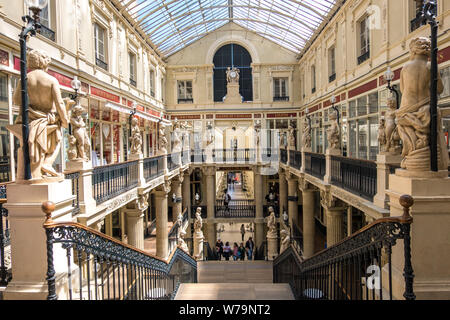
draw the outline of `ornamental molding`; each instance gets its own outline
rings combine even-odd
[[[132,200],[137,198],[137,195],[135,190],[132,190],[132,191],[126,194],[116,198],[107,204],[107,208],[106,209],[107,213],[109,213],[121,207]]]
[[[336,201],[337,199],[333,197],[330,190],[320,190],[320,200],[322,207],[327,208],[331,208],[336,206]]]

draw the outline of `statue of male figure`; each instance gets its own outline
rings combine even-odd
[[[37,50],[32,50],[27,55],[28,68],[31,70],[27,75],[29,106],[28,117],[29,115],[29,141],[30,163],[32,179],[38,179],[46,175],[57,177],[60,176],[52,167],[53,163],[57,156],[60,148],[60,142],[62,138],[61,127],[67,128],[69,120],[67,114],[67,109],[76,102],[69,100],[63,101],[58,80],[47,73],[48,68],[51,58],[46,54]],[[18,151],[18,167],[17,180],[24,180],[22,140],[22,118],[20,114],[15,125],[6,126],[19,140],[21,145]],[[13,104],[21,106],[22,102],[21,97],[21,83],[20,80],[13,94]]]
[[[402,94],[401,106],[396,112],[398,132],[403,143],[402,160],[401,167],[408,170],[419,171],[428,171],[430,167],[430,151],[429,147],[430,135],[430,107],[429,103],[430,97],[431,66],[429,61],[431,44],[429,39],[424,37],[420,37],[411,40],[410,47],[410,60],[402,68],[400,80],[400,87]],[[442,130],[438,124],[438,163],[439,169],[447,168],[448,158],[443,141]],[[443,89],[443,84],[438,71],[438,77],[437,94],[442,93]],[[440,115],[438,111],[438,122],[440,122]]]

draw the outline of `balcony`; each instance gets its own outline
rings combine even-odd
[[[368,49],[368,51],[361,55],[357,58],[358,64],[358,65],[363,63],[365,61],[370,58],[370,52]]]
[[[96,65],[101,68],[105,70],[106,71],[108,71],[108,64],[101,60],[102,59],[96,58]]]
[[[316,87],[312,88],[312,90],[311,90],[313,94],[316,92],[316,88],[314,88]]]
[[[301,151],[291,150],[289,152],[289,165],[294,168],[298,170],[300,170],[301,166]]]
[[[187,103],[193,103],[193,98],[178,98],[178,104]]]
[[[254,200],[231,200],[227,207],[222,200],[216,200],[215,213],[215,218],[255,218],[255,205]]]
[[[43,36],[52,41],[55,41],[55,32],[49,28],[44,25],[41,25],[39,33]]]
[[[334,81],[335,81],[336,77],[336,73],[334,73],[329,76],[329,81],[330,83]]]
[[[305,152],[305,172],[322,180],[326,172],[326,166],[325,155],[316,153]]]
[[[144,179],[148,182],[164,174],[164,169],[163,165],[164,157],[163,155],[159,156],[144,159],[143,163],[144,175]]]
[[[274,96],[273,99],[273,101],[289,101],[289,96]]]
[[[287,150],[285,149],[280,149],[281,163],[286,164],[287,164],[288,157],[287,152]]]
[[[130,84],[135,87],[136,87],[136,80],[135,80],[132,78],[130,78]]]

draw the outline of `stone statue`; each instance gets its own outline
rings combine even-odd
[[[380,153],[384,153],[386,149],[386,135],[385,120],[384,118],[380,118],[379,120],[378,133],[378,140]]]
[[[177,119],[175,119],[173,125],[173,130],[172,137],[173,143],[172,152],[181,152],[182,148],[181,137],[180,126]]]
[[[68,158],[71,160],[79,160],[77,159],[88,160],[89,158],[90,148],[91,146],[89,137],[86,129],[86,125],[82,116],[84,109],[82,106],[77,104],[71,108],[70,125],[71,123],[73,137],[75,138],[76,144],[76,151],[77,153],[74,158]]]
[[[148,201],[149,193],[145,194],[139,195],[138,199],[136,201],[136,205],[137,203],[138,210],[142,211],[148,208]]]
[[[276,223],[276,219],[274,210],[272,206],[270,206],[269,209],[269,215],[267,223],[268,230],[267,235],[267,237],[277,238]]]
[[[295,136],[295,130],[292,125],[289,125],[288,134],[288,149],[290,150],[294,150],[296,149]]]
[[[254,127],[256,140],[256,147],[258,148],[260,144],[260,140],[261,126],[261,122],[258,120],[255,125]]]
[[[77,158],[78,151],[77,150],[77,140],[73,135],[69,135],[68,139],[69,145],[68,152],[67,150],[69,160],[76,160]]]
[[[190,133],[192,129],[192,126],[189,125],[187,121],[184,121],[184,122],[181,127],[182,131],[183,131],[182,135],[183,141],[183,150],[190,150]]]
[[[138,119],[134,117],[133,117],[131,121],[131,134],[130,138],[131,142],[131,146],[130,150],[131,154],[141,154],[142,152],[142,138],[140,130],[138,123]]]
[[[75,102],[72,100],[62,100],[59,83],[57,79],[47,73],[48,68],[51,58],[46,54],[37,50],[33,50],[27,53],[28,67],[31,71],[27,75],[29,106],[28,117],[29,115],[29,157],[32,179],[39,179],[46,176],[63,177],[54,170],[52,166],[57,156],[61,146],[60,142],[62,138],[61,127],[67,128],[69,121],[67,111]],[[17,180],[24,180],[24,173],[22,129],[22,118],[20,114],[14,125],[8,125],[7,128],[19,139],[20,145],[18,152],[18,165]],[[21,83],[20,80],[13,94],[13,103],[19,106],[22,104],[21,97]]]
[[[281,237],[280,254],[290,246],[290,238],[289,234],[287,230],[283,229],[280,233]]]
[[[183,250],[188,253],[189,253],[189,249],[184,239],[186,234],[186,232],[185,230],[181,230],[180,232],[180,236],[178,238],[178,246]]]
[[[280,134],[280,146],[281,146],[286,149],[288,144],[287,141],[287,133],[286,131],[282,131]]]
[[[309,124],[309,122],[307,118],[305,118],[304,122],[302,140],[302,146],[305,148],[311,148],[311,128]]]
[[[385,118],[385,146],[384,151],[391,154],[400,154],[401,151],[400,140],[396,123],[396,111],[397,103],[395,97],[390,97],[387,101],[387,105],[389,109],[386,111]]]
[[[207,146],[211,144],[214,140],[213,129],[211,124],[212,123],[208,121],[207,125],[206,138],[206,142]]]
[[[419,37],[410,41],[410,61],[407,62],[402,69],[400,79],[400,87],[402,94],[402,99],[400,108],[396,112],[397,124],[398,132],[403,144],[401,167],[407,170],[414,171],[429,171],[430,169],[430,99],[430,63],[429,61],[431,44],[429,39],[424,37]],[[441,126],[441,117],[438,109],[438,170],[447,170],[448,159],[448,155]],[[443,90],[443,84],[438,71],[438,80],[437,91],[439,95]]]
[[[197,207],[195,215],[194,228],[196,236],[200,236],[199,235],[203,236],[202,228],[203,222],[202,224],[201,211],[201,207]]]
[[[327,137],[330,150],[331,149],[339,150],[340,148],[340,127],[337,121],[337,116],[336,112],[332,112],[329,116],[331,121],[331,125],[327,130]]]
[[[159,154],[167,154],[167,148],[168,142],[165,136],[165,132],[164,127],[162,124],[159,129],[159,136],[158,140],[159,150]]]

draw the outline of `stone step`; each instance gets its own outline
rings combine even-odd
[[[181,284],[174,300],[294,300],[293,294],[289,285],[282,283],[278,284],[256,283],[191,283],[187,284]]]
[[[273,283],[273,266],[271,261],[229,261],[199,261],[197,265],[198,271],[198,282],[201,283]]]

